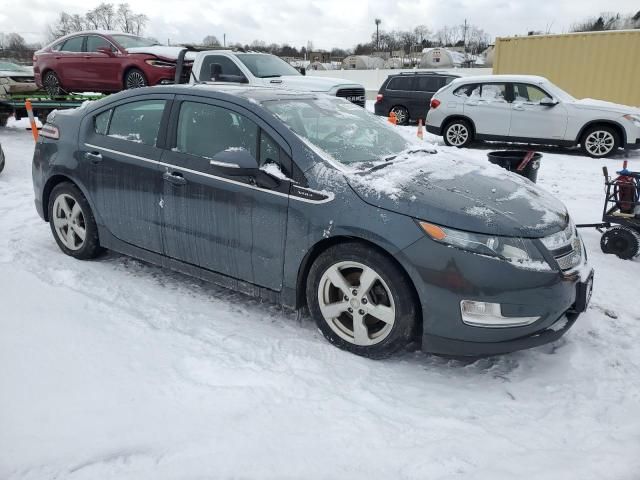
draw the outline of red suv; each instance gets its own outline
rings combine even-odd
[[[128,34],[112,32],[88,31],[70,34],[55,41],[35,53],[33,57],[35,81],[39,88],[43,88],[52,96],[57,96],[74,91],[116,92],[121,90],[152,85],[174,83],[176,62],[181,47],[160,46],[157,42]],[[182,75],[189,75],[192,61],[187,61]]]

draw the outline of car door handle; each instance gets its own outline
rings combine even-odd
[[[92,57],[88,55],[85,55],[84,57],[85,59],[89,59]]]
[[[181,173],[177,172],[168,172],[168,171],[163,174],[163,179],[175,185],[185,185],[188,181],[183,177]]]
[[[85,152],[84,157],[88,160],[95,164],[97,164],[101,162],[102,161],[102,157],[101,153],[97,152]]]

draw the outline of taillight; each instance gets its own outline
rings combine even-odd
[[[377,94],[376,101],[377,102],[383,101],[382,100],[383,98],[383,94]]]
[[[430,103],[430,108],[435,109],[439,107],[441,103],[440,101],[436,99],[432,99]]]
[[[43,137],[52,139],[56,139],[56,140],[60,138],[59,131],[58,127],[55,126],[51,124],[46,123],[40,130],[39,134]]]

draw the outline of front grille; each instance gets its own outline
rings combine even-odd
[[[344,98],[353,103],[363,107],[365,106],[365,92],[364,88],[344,88],[340,89],[336,92],[336,96],[339,97]]]
[[[561,270],[565,271],[574,268],[580,264],[582,260],[582,244],[580,238],[576,235],[574,235],[570,244],[560,249],[551,252],[558,264]]]

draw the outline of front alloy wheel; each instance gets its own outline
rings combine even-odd
[[[459,121],[455,121],[451,123],[445,128],[444,139],[445,144],[449,146],[460,147],[466,147],[472,140],[471,130],[467,122],[461,120]]]
[[[592,129],[586,133],[583,142],[583,148],[585,152],[588,155],[595,158],[605,157],[611,154],[617,147],[618,142],[615,132],[608,128],[600,128]]]
[[[146,78],[143,72],[137,69],[132,69],[127,73],[125,81],[125,89],[131,89],[144,87],[148,85]]]

